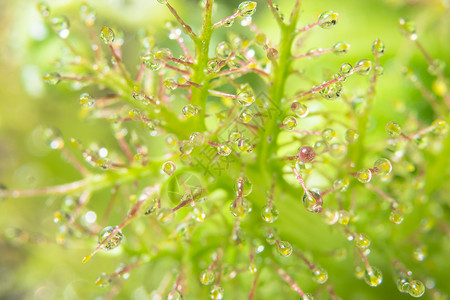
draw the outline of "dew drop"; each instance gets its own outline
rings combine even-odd
[[[402,132],[400,125],[398,123],[390,121],[386,126],[386,132],[392,137],[398,137]]]
[[[232,49],[230,43],[226,42],[220,42],[217,46],[215,50],[216,54],[216,56],[222,60],[225,60],[229,58],[232,52]]]
[[[320,213],[322,209],[323,201],[321,196],[320,193],[313,191],[308,191],[307,193],[305,192],[302,199],[303,204],[307,211],[315,213]]]
[[[90,95],[88,93],[84,93],[80,95],[79,102],[82,106],[88,108],[94,106],[95,102],[94,98]]]
[[[354,143],[358,141],[359,137],[359,135],[357,131],[352,129],[348,129],[346,132],[345,138],[348,143]]]
[[[313,148],[314,147],[308,146],[304,146],[300,148],[298,154],[299,159],[304,163],[308,163],[313,161],[317,154],[316,153]]]
[[[392,171],[392,166],[391,162],[387,159],[385,158],[381,158],[383,159],[378,159],[374,164],[375,175],[384,176],[382,177],[389,175]]]
[[[327,271],[323,268],[319,266],[317,268],[316,266],[312,272],[314,281],[320,284],[324,284],[327,280],[328,279],[328,275]]]
[[[212,300],[222,300],[224,296],[224,288],[219,285],[214,285],[216,286],[212,286],[209,292],[209,295]]]
[[[168,145],[172,147],[176,145],[177,145],[178,141],[178,138],[173,134],[169,134],[166,138],[165,140]]]
[[[263,220],[268,223],[272,223],[276,221],[277,220],[279,215],[279,211],[274,204],[268,204],[264,206],[261,211],[261,215]]]
[[[208,269],[203,271],[202,271],[200,275],[200,280],[201,284],[205,285],[209,285],[214,282],[215,278],[214,272],[212,270]]]
[[[333,44],[332,49],[332,50],[335,55],[343,55],[347,53],[351,46],[351,45],[345,42],[340,42]]]
[[[229,141],[232,143],[236,143],[243,137],[242,133],[238,131],[233,131],[235,132],[231,132],[229,136]]]
[[[189,137],[191,143],[196,146],[202,146],[204,144],[205,140],[205,138],[203,134],[199,132],[194,132],[190,135],[190,139]]]
[[[58,84],[61,80],[61,75],[59,73],[55,72],[50,72],[52,73],[46,73],[43,77],[44,82],[45,82],[50,85],[54,85]]]
[[[130,110],[128,114],[131,119],[135,121],[141,121],[142,119],[142,114],[141,110],[137,109],[134,109]]]
[[[291,244],[289,242],[285,241],[279,241],[281,242],[277,243],[277,250],[279,254],[285,257],[289,257],[292,253],[293,252],[293,248]]]
[[[407,19],[400,18],[398,22],[400,31],[402,35],[403,35],[409,39],[415,41],[413,40],[417,40],[418,36],[416,32],[416,28],[414,23],[411,21],[405,20]]]
[[[184,140],[186,141],[182,141],[180,148],[180,152],[187,155],[191,154],[194,148],[194,144],[190,141]]]
[[[441,120],[434,120],[431,126],[433,127],[433,134],[434,134],[440,137],[445,137],[448,133],[449,127],[447,123],[445,121]]]
[[[409,293],[410,285],[410,284],[407,279],[403,278],[399,278],[401,279],[398,279],[396,285],[398,290],[402,293]]]
[[[179,291],[175,290],[172,290],[168,295],[167,300],[183,300],[183,296],[182,295]]]
[[[219,71],[220,69],[220,60],[218,58],[214,58],[210,60],[209,60],[207,64],[207,70],[210,72],[214,73]]]
[[[342,192],[343,192],[347,191],[350,183],[349,179],[345,178],[346,179],[339,179],[335,181],[333,186],[335,190]]]
[[[291,108],[292,112],[296,114],[299,118],[304,118],[309,114],[309,110],[307,106],[301,103],[295,101],[291,104]]]
[[[361,75],[368,75],[372,69],[372,63],[370,60],[364,59],[362,59],[356,62],[355,68],[357,69],[357,73]]]
[[[328,148],[326,141],[317,141],[313,146],[314,149],[317,154],[321,154],[325,152]]]
[[[341,64],[341,65],[339,70],[342,75],[346,75],[350,73],[352,69],[352,65],[349,63],[345,63]]]
[[[155,71],[160,70],[162,65],[160,60],[157,59],[154,54],[150,53],[140,56],[140,59],[145,66],[147,68],[151,70]]]
[[[236,98],[239,104],[245,107],[246,107],[252,104],[255,100],[255,98],[252,90],[249,85],[246,85],[238,91],[237,98]]]
[[[169,208],[164,208],[159,210],[156,217],[158,222],[162,223],[163,224],[168,224],[172,222],[175,216],[175,213]]]
[[[274,233],[272,232],[265,232],[264,237],[265,235],[266,241],[269,245],[274,245],[276,242],[276,237]]]
[[[171,161],[167,161],[163,163],[162,167],[162,171],[165,173],[170,176],[175,172],[176,168],[175,164]]]
[[[167,4],[167,0],[157,0],[157,2],[159,2],[161,4]]]
[[[404,218],[403,214],[399,211],[397,210],[393,210],[390,214],[389,219],[391,223],[398,225],[402,223],[404,219]]]
[[[335,130],[330,128],[327,128],[322,131],[322,136],[325,141],[332,141],[336,139],[338,135],[337,134]]]
[[[100,33],[100,37],[105,44],[110,45],[114,42],[115,38],[115,34],[113,30],[111,28],[104,26],[103,26]]]
[[[421,281],[417,280],[412,280],[409,284],[409,294],[414,297],[421,297],[425,292],[425,286]]]
[[[192,214],[194,215],[192,216],[194,220],[200,223],[204,221],[206,217],[206,215],[203,209],[202,208],[197,206],[197,207],[194,208]]]
[[[253,189],[253,184],[248,177],[244,176],[243,176],[236,179],[234,186],[235,195],[238,197],[240,197],[245,196],[243,197],[249,196]]]
[[[244,217],[251,211],[250,204],[246,198],[238,198],[230,204],[230,211],[233,216],[242,218],[243,217]]]
[[[115,234],[107,241],[103,244],[103,247],[107,250],[111,250],[119,246],[122,241],[123,237],[123,235],[120,229],[117,229],[117,226],[113,227],[114,226],[108,226],[103,229],[99,234],[98,239],[98,243],[100,244],[104,242],[113,231],[115,231]]]
[[[337,23],[339,15],[338,13],[331,11],[326,11],[319,16],[318,21],[320,27],[324,29],[330,29],[334,27]]]
[[[366,283],[370,286],[375,287],[381,284],[382,282],[382,275],[381,271],[378,268],[374,267],[369,268],[371,269],[366,269],[364,273],[364,279]]]
[[[50,9],[46,2],[39,2],[36,6],[36,7],[40,14],[44,17],[48,17],[50,13]]]
[[[331,225],[335,224],[339,219],[339,213],[337,210],[330,208],[324,208],[322,211],[322,215],[323,219],[326,224]]]
[[[64,142],[61,136],[61,133],[56,128],[48,127],[44,127],[42,132],[42,136],[45,142],[49,145],[51,149],[62,149],[64,146]]]
[[[112,279],[105,273],[101,273],[97,278],[95,282],[95,285],[102,287],[106,287],[110,285],[112,281]]]
[[[253,146],[248,138],[240,138],[237,143],[238,148],[242,151],[244,152],[248,152],[248,153],[252,152]]]
[[[192,104],[187,104],[189,105],[184,106],[182,110],[183,113],[186,118],[191,118],[195,116],[199,113],[198,107]]]
[[[256,11],[257,3],[252,1],[245,1],[241,3],[240,4],[238,7],[238,11],[241,17],[248,17],[252,16],[255,12]]]
[[[373,42],[372,47],[372,52],[374,55],[379,57],[383,55],[385,50],[385,47],[383,41],[381,39],[377,39]]]
[[[303,294],[305,295],[301,296],[300,300],[315,300],[315,298],[312,294],[306,293],[308,294]]]
[[[438,76],[439,74],[443,72],[446,66],[446,63],[442,60],[438,59],[434,59],[436,60],[433,60],[432,64],[429,65],[427,71],[432,75]]]
[[[293,116],[289,116],[285,117],[282,123],[283,124],[283,128],[287,130],[294,130],[297,125],[297,119]]]
[[[356,179],[362,183],[367,183],[371,181],[372,177],[372,172],[370,169],[366,168],[361,168],[356,174]]]
[[[232,26],[234,23],[235,19],[233,18],[230,19],[225,22],[223,26],[228,28]]]
[[[420,261],[424,261],[427,256],[427,252],[428,252],[426,247],[424,246],[420,246],[422,247],[418,247],[413,250],[413,256],[415,260]]]
[[[350,214],[349,212],[344,210],[340,210],[339,213],[339,220],[338,220],[341,225],[348,225],[350,220],[351,215]]]
[[[253,116],[253,115],[249,110],[245,110],[240,113],[239,118],[243,123],[248,123],[252,120]]]
[[[80,14],[81,18],[87,26],[93,26],[96,19],[96,13],[94,9],[90,6],[87,3],[83,2],[80,7]]]
[[[69,35],[70,31],[69,29],[70,25],[68,18],[64,16],[60,16],[62,17],[53,17],[50,22],[52,27],[58,34],[62,39],[66,39]]]
[[[371,243],[370,240],[365,234],[361,233],[357,235],[355,240],[356,242],[357,247],[362,248],[360,249],[365,249],[369,247]]]
[[[219,146],[218,145],[217,150],[219,155],[223,156],[227,156],[231,154],[232,150],[231,148],[226,145],[223,145],[223,144]]]

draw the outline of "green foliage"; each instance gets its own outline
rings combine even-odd
[[[158,0],[153,9],[170,12],[170,21],[157,20],[138,29],[126,13],[115,19],[102,11],[110,8],[103,4],[70,4],[59,9],[40,2],[37,7],[46,28],[54,34],[31,46],[29,52],[52,53],[53,66],[45,65],[42,79],[61,101],[75,100],[83,123],[73,118],[74,105],[42,115],[41,123],[59,123],[61,130],[47,125],[37,126],[28,137],[28,152],[40,158],[49,175],[34,166],[23,166],[4,178],[10,188],[0,189],[4,211],[12,213],[2,223],[4,256],[35,257],[22,269],[17,262],[5,268],[14,272],[15,280],[0,291],[8,298],[86,299],[98,296],[108,299],[282,299],[406,299],[411,296],[447,300],[446,274],[450,241],[448,186],[450,140],[448,132],[450,88],[444,61],[436,59],[439,45],[426,42],[413,22],[402,18],[410,9],[408,5],[372,4],[376,20],[398,20],[398,24],[382,24],[373,37],[373,26],[361,19],[370,9],[356,4],[311,9],[309,1],[286,1],[276,5],[271,0],[242,2],[205,0],[196,5]],[[337,31],[344,14],[361,43],[348,32]],[[430,10],[442,4],[422,4]],[[46,282],[38,280],[42,273],[49,275]],[[338,41],[341,35],[356,42]],[[38,176],[37,184],[27,180]],[[391,9],[383,16],[385,6]],[[445,21],[434,26],[445,27]]]

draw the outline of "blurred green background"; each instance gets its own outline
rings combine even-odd
[[[45,85],[41,78],[44,73],[55,70],[58,63],[53,60],[65,53],[64,45],[44,25],[33,0],[0,1],[0,4],[0,159],[0,181],[8,187],[19,189],[66,183],[80,178],[74,167],[62,160],[60,154],[44,147],[35,129],[44,123],[59,128],[66,138],[75,137],[87,143],[94,141],[117,149],[109,124],[105,121],[83,120],[78,99],[81,92],[78,87],[63,82],[56,87]],[[354,62],[361,58],[371,58],[370,47],[374,38],[381,38],[386,46],[386,54],[380,59],[385,71],[379,82],[377,98],[371,127],[374,139],[383,133],[384,124],[393,120],[404,124],[410,113],[426,124],[430,124],[434,118],[430,107],[413,85],[402,76],[402,68],[410,65],[427,87],[431,87],[434,78],[427,73],[427,63],[410,41],[401,36],[397,27],[398,18],[403,17],[416,21],[419,39],[432,56],[450,63],[450,18],[449,1],[392,0],[374,1],[343,0],[339,1],[327,0],[319,1],[303,0],[300,24],[304,25],[314,22],[319,14],[326,10],[334,10],[340,14],[338,26],[331,31],[316,29],[308,38],[303,51],[316,47],[329,48],[334,42],[345,41],[352,45],[348,55],[341,57],[325,55],[318,59],[301,61],[299,68],[305,69],[306,75],[320,82],[324,67],[336,71],[342,62]],[[36,197],[38,198],[12,199],[0,203],[0,299],[93,299],[97,296],[104,295],[105,291],[94,286],[93,282],[98,274],[106,269],[111,270],[110,261],[101,256],[93,264],[81,265],[79,260],[95,245],[76,238],[65,248],[55,244],[57,228],[53,221],[53,213],[59,208],[58,197]],[[136,31],[141,28],[154,32],[157,41],[168,42],[163,25],[165,20],[173,20],[166,8],[152,0],[100,0],[88,2],[97,10],[96,33],[104,25],[113,25],[124,30],[124,58],[133,74],[138,60]],[[352,282],[347,288],[345,280],[339,281],[342,299],[407,299],[411,297],[392,293],[395,289],[387,274],[385,281],[380,288],[369,289],[363,282]],[[82,28],[78,12],[81,1],[59,1],[48,1],[53,13],[68,15],[73,29],[69,38],[76,45],[83,45],[86,33]],[[136,270],[122,286],[131,299],[144,299],[156,277],[140,278],[144,271]],[[258,0],[258,8],[253,21],[276,42],[278,31],[264,1]],[[198,30],[200,9],[197,1],[170,1],[189,25]],[[214,20],[218,20],[232,13],[240,1],[218,1]],[[449,291],[448,270],[442,266],[435,268],[441,289]],[[293,1],[278,1],[282,12],[289,14]],[[224,40],[225,30],[217,30],[213,43]],[[359,77],[344,87],[349,90],[359,85]],[[251,37],[245,28],[235,25],[233,29],[238,30]],[[399,104],[407,108],[404,114],[396,113]],[[297,82],[289,82],[289,89],[295,89]],[[443,175],[448,178],[448,170],[444,170]],[[118,255],[114,265],[121,261]]]

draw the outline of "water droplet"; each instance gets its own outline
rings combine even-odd
[[[383,41],[381,39],[377,39],[373,42],[372,47],[372,52],[374,55],[379,57],[383,55],[385,50],[385,47]]]
[[[205,140],[205,138],[203,134],[199,132],[194,132],[190,135],[190,139],[189,137],[191,143],[196,146],[202,146],[204,144]]]
[[[409,284],[409,294],[414,297],[421,297],[425,292],[425,286],[421,281],[417,280],[412,280]]]
[[[309,110],[307,106],[301,103],[295,101],[291,104],[291,108],[292,112],[296,114],[299,118],[304,118],[309,114]]]
[[[335,55],[343,55],[347,53],[351,46],[351,45],[345,42],[339,42],[334,44],[333,45],[332,50]]]
[[[330,153],[332,156],[337,158],[345,156],[345,155],[347,152],[347,147],[343,144],[338,143],[334,143],[330,145]]]
[[[66,39],[69,35],[70,31],[69,29],[70,25],[68,18],[64,16],[60,16],[62,17],[53,17],[50,22],[52,27],[58,34],[62,39]]]
[[[323,219],[326,224],[331,225],[335,224],[339,219],[339,213],[337,210],[330,208],[324,208],[322,211],[322,215]]]
[[[265,232],[264,235],[266,239],[266,242],[270,245],[274,245],[276,242],[276,237],[274,233],[272,232]]]
[[[253,116],[253,115],[249,110],[245,110],[241,112],[239,118],[243,123],[248,123],[252,120]]]
[[[398,137],[402,132],[400,125],[397,123],[392,121],[388,123],[385,128],[387,133],[392,137]]]
[[[427,256],[428,252],[426,247],[425,246],[421,246],[416,248],[413,250],[413,257],[418,261],[424,261]]]
[[[328,275],[327,271],[323,268],[319,266],[316,266],[312,272],[314,281],[320,284],[324,284],[327,280],[328,279]]]
[[[211,299],[214,300],[222,300],[224,296],[224,288],[219,285],[214,285],[216,286],[212,286],[209,293]]]
[[[85,2],[83,2],[80,7],[80,14],[81,18],[85,23],[88,26],[93,26],[96,19],[96,13],[94,9]]]
[[[252,192],[253,188],[253,184],[248,177],[244,176],[243,176],[236,179],[234,186],[235,195],[238,197],[244,196],[245,197],[249,195]]]
[[[408,280],[404,278],[401,278],[397,280],[396,285],[398,290],[402,293],[409,293],[410,284],[409,284]]]
[[[356,178],[362,183],[367,183],[371,181],[372,177],[372,172],[370,169],[366,168],[361,168],[356,174]]]
[[[370,246],[371,242],[370,240],[365,234],[361,233],[357,235],[355,240],[357,247],[364,249],[368,248]]]
[[[399,211],[397,210],[393,210],[390,214],[389,218],[390,222],[397,225],[402,223],[404,219],[404,218],[403,214]]]
[[[44,17],[48,17],[50,13],[50,10],[48,4],[44,2],[39,2],[36,6],[40,14]]]
[[[240,105],[246,107],[252,104],[255,100],[254,94],[252,89],[251,88],[248,84],[246,84],[238,91],[237,98],[236,98]]]
[[[103,26],[100,33],[100,37],[105,44],[110,45],[114,42],[115,38],[115,34],[113,30],[111,28],[104,26]]]
[[[338,135],[337,134],[335,130],[330,128],[327,128],[322,131],[322,137],[323,137],[325,141],[332,141],[337,138]]]
[[[274,204],[268,204],[264,206],[261,211],[261,215],[263,220],[268,223],[272,223],[276,221],[277,220],[279,215],[279,211]]]
[[[377,268],[376,267],[372,267],[370,268],[365,270],[364,275],[364,279],[366,283],[370,286],[375,287],[382,283],[382,275],[381,271]]]
[[[172,222],[175,216],[175,213],[169,208],[163,208],[159,210],[157,214],[157,221],[163,224],[168,224]]]
[[[170,90],[174,90],[178,88],[178,85],[176,81],[172,79],[166,79],[168,80],[164,80],[163,83],[164,87],[165,87]]]
[[[317,141],[313,146],[314,149],[317,154],[321,154],[325,152],[328,148],[326,141]]]
[[[342,225],[347,225],[349,224],[350,218],[351,216],[349,212],[344,210],[340,210],[339,213],[339,223]]]
[[[398,24],[399,22],[399,27],[401,34],[411,40],[416,40],[418,37],[416,30],[415,24],[411,21],[406,20],[402,18],[400,18]]]
[[[112,280],[106,273],[101,273],[97,278],[95,282],[95,285],[102,287],[106,287],[110,285]]]
[[[229,28],[227,27],[231,27],[234,23],[235,19],[234,18],[230,18],[232,19],[227,20],[224,24],[223,26]]]
[[[43,127],[42,130],[42,136],[44,141],[49,145],[51,149],[60,149],[64,147],[64,142],[61,136],[61,133],[56,128],[48,127]]]
[[[357,68],[357,73],[361,75],[368,75],[372,69],[372,63],[370,60],[364,59],[362,59],[356,62],[355,68]]]
[[[157,59],[154,54],[150,53],[140,56],[140,59],[145,66],[147,68],[151,70],[156,71],[160,69],[162,65],[160,60]]]
[[[200,275],[200,282],[204,285],[209,285],[214,282],[215,278],[214,272],[211,270],[207,269],[207,270],[202,271]]]
[[[186,118],[190,118],[196,116],[199,112],[197,106],[191,104],[187,104],[189,105],[184,106],[182,110],[183,113]]]
[[[308,146],[304,146],[299,149],[298,156],[301,161],[305,163],[309,163],[309,162],[313,161],[317,154],[316,153],[313,148],[313,147]]]
[[[157,2],[159,2],[161,4],[167,4],[167,0],[157,0]]]
[[[381,66],[379,65],[375,67],[375,71],[376,75],[380,76],[384,74],[384,68]]]
[[[115,248],[119,246],[122,241],[123,237],[122,231],[117,229],[117,226],[113,227],[114,226],[108,226],[103,229],[99,234],[98,239],[98,243],[100,244],[104,242],[110,234],[114,231],[116,231],[116,233],[107,241],[103,244],[103,246],[106,250],[110,250]]]
[[[181,142],[180,151],[181,153],[186,154],[191,154],[194,148],[194,144],[190,141],[185,140]]]
[[[242,133],[238,131],[233,131],[235,132],[231,132],[229,136],[229,141],[232,143],[236,143],[243,137]]]
[[[431,75],[435,75],[436,76],[442,73],[443,73],[444,70],[446,66],[446,63],[442,60],[438,59],[434,59],[436,60],[433,60],[432,64],[429,65],[427,70]]]
[[[308,193],[305,192],[302,199],[303,204],[307,211],[316,213],[320,213],[322,209],[323,201],[321,196],[319,192],[312,191],[308,191]]]
[[[345,63],[341,64],[341,65],[339,70],[342,75],[346,75],[350,73],[353,67],[352,66],[350,63]]]
[[[256,11],[257,3],[252,1],[245,1],[241,3],[240,4],[238,7],[238,11],[241,17],[248,17],[252,16],[255,12]]]
[[[137,109],[134,109],[130,110],[128,114],[131,119],[135,121],[141,121],[142,119],[142,114],[141,110]]]
[[[48,83],[46,84],[54,85],[58,84],[61,80],[61,75],[59,73],[55,72],[50,72],[52,73],[46,73],[43,77],[44,82]]]
[[[315,300],[315,298],[312,294],[306,293],[308,294],[303,294],[305,295],[301,296],[300,300]]]
[[[179,291],[175,290],[172,290],[168,295],[167,300],[183,300],[183,296],[182,295]]]
[[[229,58],[232,52],[232,49],[230,43],[226,42],[220,42],[217,46],[215,50],[216,52],[216,56],[222,60],[225,60]]]
[[[251,153],[253,149],[253,146],[248,138],[242,138],[238,140],[237,145],[238,147],[241,151]]]
[[[339,179],[335,181],[333,186],[336,191],[344,192],[348,190],[349,184],[350,183],[349,179],[345,178],[346,179]]]
[[[346,132],[345,138],[348,143],[354,143],[358,141],[359,137],[359,135],[357,131],[352,129],[348,129]]]
[[[277,243],[277,250],[279,254],[285,257],[289,257],[292,253],[293,252],[293,248],[291,244],[289,242],[285,241],[279,241],[281,242]]]
[[[392,170],[392,165],[390,161],[388,159],[382,158],[383,159],[378,159],[374,164],[374,166],[375,174],[381,176],[386,176],[390,174]]]
[[[321,28],[326,29],[330,29],[334,27],[337,23],[339,15],[338,13],[331,11],[326,11],[320,15],[318,19],[319,25]]]
[[[448,133],[448,125],[445,121],[441,120],[434,120],[431,126],[433,127],[433,133],[438,136],[441,137],[445,137]]]
[[[214,58],[210,60],[209,60],[207,64],[207,70],[210,72],[214,72],[214,73],[219,71],[220,69],[220,60],[218,58]]]
[[[79,102],[82,106],[88,108],[94,106],[95,102],[94,98],[90,95],[88,93],[84,93],[80,95]]]
[[[231,154],[232,150],[231,148],[226,145],[223,144],[219,146],[218,145],[217,150],[219,155],[223,156],[227,156]]]
[[[165,173],[170,176],[175,172],[176,168],[175,164],[171,161],[167,161],[163,163],[162,167],[162,171]]]
[[[269,48],[265,51],[267,51],[267,55],[266,53],[268,59],[272,61],[276,61],[277,60],[279,56],[279,52],[274,48]]]
[[[285,128],[287,130],[294,130],[297,125],[297,119],[293,116],[288,116],[286,117],[285,117],[282,124],[283,124],[283,128]]]
[[[233,216],[243,218],[241,217],[245,217],[251,210],[250,204],[246,198],[238,198],[230,204],[230,211]]]
[[[177,145],[178,141],[178,138],[173,134],[169,134],[166,138],[165,140],[168,145],[172,147],[176,145]]]

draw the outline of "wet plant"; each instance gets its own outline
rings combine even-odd
[[[422,44],[411,21],[399,20],[400,32],[421,52],[435,81],[433,90],[428,90],[408,68],[405,77],[416,84],[433,112],[428,124],[413,115],[379,125],[384,135],[371,137],[370,124],[377,101],[377,84],[383,74],[383,55],[389,51],[379,37],[367,46],[367,55],[355,61],[323,66],[322,78],[306,75],[301,61],[329,55],[340,57],[352,50],[350,44],[340,41],[327,42],[324,48],[305,49],[306,40],[317,31],[332,31],[339,23],[339,12],[328,10],[317,16],[301,16],[308,25],[300,26],[301,0],[296,0],[288,14],[271,0],[242,2],[226,17],[217,19],[215,8],[219,1],[203,0],[197,12],[201,23],[187,24],[178,8],[169,1],[158,0],[174,17],[164,25],[169,39],[156,40],[147,30],[138,31],[139,55],[127,57],[125,33],[118,29],[119,24],[98,24],[94,10],[87,2],[80,5],[80,19],[73,20],[57,15],[44,3],[37,4],[42,18],[69,51],[57,70],[46,73],[42,80],[58,89],[64,82],[78,86],[80,109],[87,119],[99,119],[111,125],[114,141],[112,145],[86,144],[51,127],[40,127],[37,134],[79,171],[79,180],[59,185],[20,190],[2,188],[0,195],[10,201],[16,198],[50,195],[59,199],[61,204],[54,216],[58,244],[78,243],[84,254],[74,259],[83,264],[92,264],[99,254],[120,253],[121,264],[110,270],[101,270],[96,278],[86,274],[93,284],[106,289],[105,297],[128,297],[120,288],[135,283],[129,279],[136,272],[156,274],[157,281],[135,284],[148,299],[274,299],[278,297],[308,299],[339,299],[340,293],[348,295],[340,277],[365,284],[366,293],[390,280],[392,300],[403,292],[417,298],[428,294],[436,299],[446,291],[433,277],[434,265],[421,263],[428,257],[426,246],[432,245],[432,255],[439,257],[449,249],[448,203],[442,195],[448,190],[444,179],[434,180],[437,167],[430,156],[446,157],[449,149],[448,126],[450,102],[449,84],[441,62],[433,58]],[[263,32],[253,19],[262,6],[269,10],[279,29],[275,39]],[[72,41],[71,23],[81,23],[87,40],[82,44]],[[356,88],[350,84],[354,79],[361,83]]]

